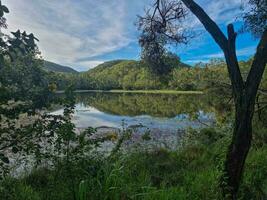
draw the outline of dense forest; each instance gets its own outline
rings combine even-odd
[[[142,52],[140,60],[116,60],[105,62],[85,72],[78,72],[67,67],[43,60],[38,45],[38,35],[21,31],[7,33],[8,22],[6,18],[10,10],[0,1],[0,187],[0,200],[116,200],[141,199],[154,200],[191,199],[198,200],[202,199],[261,200],[267,198],[267,74],[266,67],[267,57],[266,0],[250,0],[248,4],[254,9],[241,15],[246,27],[259,41],[255,55],[246,61],[237,60],[235,44],[236,34],[232,23],[228,27],[227,37],[197,3],[192,0],[175,1],[157,0],[138,22]],[[122,128],[113,128],[107,133],[99,132],[101,127],[78,128],[74,122],[77,107],[82,105],[89,110],[78,110],[85,116],[92,108],[97,108],[98,113],[93,113],[95,118],[102,112],[114,117],[120,116],[135,117],[146,115],[156,118],[164,116],[163,120],[174,119],[182,115],[193,121],[201,124],[200,128],[191,127],[181,130],[177,150],[163,145],[150,147],[149,142],[158,140],[147,127],[143,132],[128,127],[122,120]],[[166,49],[171,42],[186,43],[187,37],[183,34],[174,34],[173,30],[177,28],[189,11],[197,17],[214,39],[224,53],[225,59],[213,59],[206,63],[198,63],[193,66],[183,63],[178,56]],[[200,122],[200,113],[210,113],[214,119],[211,123]],[[56,107],[62,109],[62,114],[52,114]],[[187,91],[193,94],[179,94],[172,91]],[[112,148],[109,152],[100,151],[107,146]],[[90,93],[79,93],[79,90],[90,90]],[[169,91],[166,95],[157,91]],[[191,91],[202,91],[198,95]],[[134,126],[144,128],[140,123]],[[142,142],[136,142],[137,136]],[[152,90],[152,94],[144,93]],[[163,134],[158,130],[157,135]],[[116,94],[113,90],[120,90]]]
[[[86,72],[81,72],[78,74],[71,74],[51,72],[51,82],[54,82],[59,90],[64,90],[65,85],[74,84],[75,89],[80,90],[110,90],[114,89],[135,90],[158,90],[162,89],[167,90],[192,90],[190,91],[204,90],[213,85],[219,84],[227,86],[230,82],[227,72],[226,63],[220,59],[214,59],[207,63],[198,63],[193,66],[187,65],[181,62],[177,59],[171,67],[171,71],[167,74],[159,75],[152,72],[143,61],[123,60],[118,60],[106,62],[97,66],[94,68]],[[240,66],[243,72],[243,76],[246,77],[248,73],[249,67],[253,59],[246,61],[240,61]],[[266,76],[266,72],[262,84],[265,84]]]

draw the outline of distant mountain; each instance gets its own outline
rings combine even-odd
[[[44,69],[48,71],[58,72],[65,73],[78,73],[78,72],[70,67],[64,66],[48,61],[44,61]]]

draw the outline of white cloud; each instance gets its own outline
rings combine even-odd
[[[253,46],[249,47],[248,47],[240,49],[236,51],[237,56],[250,56],[254,54],[255,52],[255,47]],[[203,55],[201,56],[203,57],[211,59],[212,58],[224,58],[224,54],[222,52],[218,52],[218,53]]]
[[[120,0],[106,1],[108,0],[91,1],[81,0],[77,1],[65,0],[55,1],[57,0],[26,0],[22,1],[14,0],[3,1],[9,8],[11,13],[7,17],[10,30],[15,30],[19,28],[28,32],[33,32],[40,41],[38,44],[44,58],[62,64],[69,64],[73,66],[82,66],[76,61],[85,58],[90,61],[91,57],[99,56],[119,49],[128,45],[132,40],[131,36],[127,33],[127,28],[128,24],[124,22],[126,16],[125,1]],[[82,62],[84,69],[86,62]]]
[[[204,62],[204,63],[209,61],[210,59],[219,58],[224,58],[224,56],[223,52],[217,52],[217,53],[201,55],[202,56],[197,56],[192,59],[186,60],[187,63],[193,63]],[[236,51],[236,53],[238,57],[245,56],[252,56],[255,52],[256,48],[255,46],[252,46],[248,47],[242,48]]]
[[[85,61],[77,62],[77,65],[80,65],[79,70],[80,71],[87,71],[87,70],[92,68],[98,65],[103,63],[103,61],[93,60],[89,61]]]
[[[230,23],[238,22],[241,19],[237,18],[240,16],[241,9],[240,9],[242,1],[248,1],[246,0],[213,0],[215,1],[207,0],[195,0],[204,10],[218,25],[222,27],[226,27]],[[190,53],[200,48],[205,48],[205,45],[209,44],[213,39],[209,34],[204,28],[204,27],[197,18],[190,11],[184,24],[190,32],[191,31],[196,35],[188,42],[191,42],[187,45],[179,46],[177,52],[183,54],[186,52]]]
[[[215,1],[207,0],[200,0],[202,1],[197,1],[199,4],[211,18],[213,20],[218,24],[222,24],[226,25],[230,23],[232,23],[238,20],[237,18],[239,15],[241,10],[240,9],[242,0],[213,0]],[[198,30],[202,30],[204,28],[203,26],[196,17],[191,14],[190,15],[186,23],[187,26]]]
[[[136,33],[136,29],[133,24],[136,19],[136,14],[143,14],[143,7],[151,5],[152,0],[140,0],[136,1],[132,0],[1,0],[10,8],[10,14],[7,14],[9,29],[13,31],[19,28],[28,32],[33,32],[40,40],[38,45],[45,59],[65,65],[71,66],[78,70],[85,70],[94,66],[102,62],[101,56],[121,49],[127,46],[132,42],[137,42]],[[220,24],[225,24],[234,21],[236,15],[238,15],[241,0],[218,0],[216,1],[204,0],[197,1],[214,20]],[[203,39],[208,33],[204,32],[192,45],[180,49],[187,52],[194,50],[197,46],[203,46],[207,41]],[[196,30],[203,30],[203,26],[199,22],[196,17],[191,15],[186,23],[188,27],[194,28]]]

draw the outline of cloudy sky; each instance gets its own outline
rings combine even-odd
[[[11,12],[7,16],[9,30],[12,31],[19,29],[34,33],[40,41],[38,45],[45,59],[51,61],[64,65],[70,66],[79,71],[85,71],[105,61],[115,59],[139,59],[140,55],[140,49],[138,45],[138,32],[134,25],[138,14],[142,15],[146,6],[150,5],[152,0],[2,0],[3,4],[8,6]],[[198,37],[194,38],[187,46],[179,46],[173,49],[181,58],[185,62],[189,64],[193,64],[201,61],[206,63],[209,59],[224,57],[220,50],[195,17],[189,15],[188,22],[191,28],[198,31]],[[241,0],[196,0],[219,25],[225,32],[225,27],[229,22],[234,22],[236,27],[240,27],[241,24],[236,17],[239,13]],[[257,42],[250,34],[243,34],[238,36],[237,45],[239,59],[247,59],[254,53]]]

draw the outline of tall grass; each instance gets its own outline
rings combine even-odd
[[[107,158],[100,155],[96,158],[89,157],[74,163],[67,167],[62,163],[54,169],[39,169],[24,177],[16,179],[12,178],[7,179],[1,184],[0,199],[11,200],[26,200],[30,199],[39,200],[56,200],[60,199],[65,200],[119,200],[129,199],[138,200],[174,200],[172,199],[184,200],[221,199],[219,185],[218,181],[221,174],[221,169],[224,159],[226,148],[229,142],[230,135],[213,129],[204,129],[200,131],[192,131],[188,133],[184,141],[182,148],[175,151],[169,151],[165,149],[158,149],[154,151],[136,150],[126,154],[118,152],[114,156]],[[267,145],[264,144],[259,147],[254,146],[250,152],[246,164],[245,172],[239,194],[239,199],[247,200],[252,199],[267,199]],[[72,175],[70,179],[68,168],[71,168]],[[72,184],[75,186],[73,191]]]

